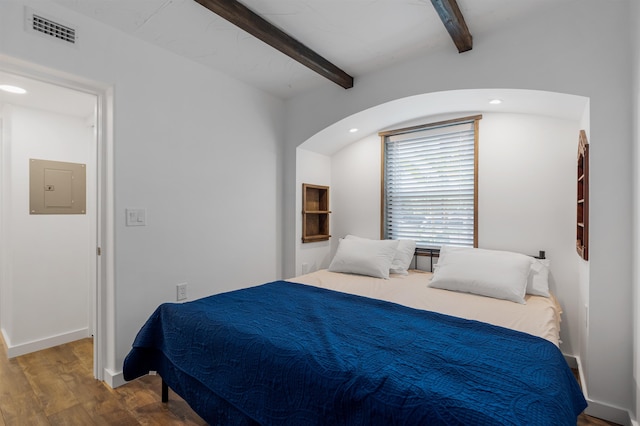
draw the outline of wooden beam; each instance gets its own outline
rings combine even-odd
[[[473,39],[466,24],[463,16],[457,4],[456,0],[431,0],[432,3],[436,11],[440,17],[460,53],[471,50],[473,43]]]
[[[204,7],[266,43],[326,78],[346,89],[353,87],[353,78],[345,72],[303,44],[261,17],[236,0],[194,0]]]

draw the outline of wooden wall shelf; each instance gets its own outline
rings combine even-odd
[[[330,237],[329,216],[331,212],[329,209],[329,187],[325,186],[309,184],[303,184],[302,189],[302,239],[303,243],[323,241],[329,240]]]
[[[589,259],[588,255],[589,253],[588,247],[589,237],[589,145],[587,140],[586,131],[580,130],[577,160],[577,197],[576,204],[577,208],[576,231],[576,248],[577,252],[585,261]]]

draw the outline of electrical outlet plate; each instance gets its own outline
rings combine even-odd
[[[585,328],[588,329],[589,327],[589,307],[586,303],[584,306],[585,314]]]
[[[187,283],[182,283],[177,285],[177,301],[179,301],[187,299]]]

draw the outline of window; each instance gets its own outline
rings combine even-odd
[[[479,115],[420,126],[381,132],[383,147],[382,222],[382,237],[386,239],[410,238],[416,240],[418,248],[438,248],[444,244],[477,247],[477,171],[478,121],[483,117]]]

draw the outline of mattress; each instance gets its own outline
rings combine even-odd
[[[393,275],[387,280],[365,276],[332,272],[321,270],[289,279],[288,281],[391,302],[413,308],[436,312],[467,319],[480,321],[526,333],[546,339],[559,346],[561,307],[554,296],[546,297],[527,295],[524,304],[466,293],[457,292],[427,287],[433,273],[415,270],[411,270],[408,275]]]
[[[457,425],[534,424],[575,425],[576,416],[587,406],[578,384],[558,348],[546,339],[482,322],[407,307],[399,304],[298,283],[278,281],[216,295],[181,304],[164,303],[155,311],[140,331],[122,367],[125,381],[154,370],[210,424],[241,425],[375,425],[406,424]],[[376,280],[368,291],[400,294],[392,283],[417,281],[418,288],[426,285],[427,275],[412,274],[403,280]],[[319,272],[303,278],[311,281],[324,277],[329,284],[340,276],[355,285],[350,276]],[[362,284],[354,291],[362,291]]]

